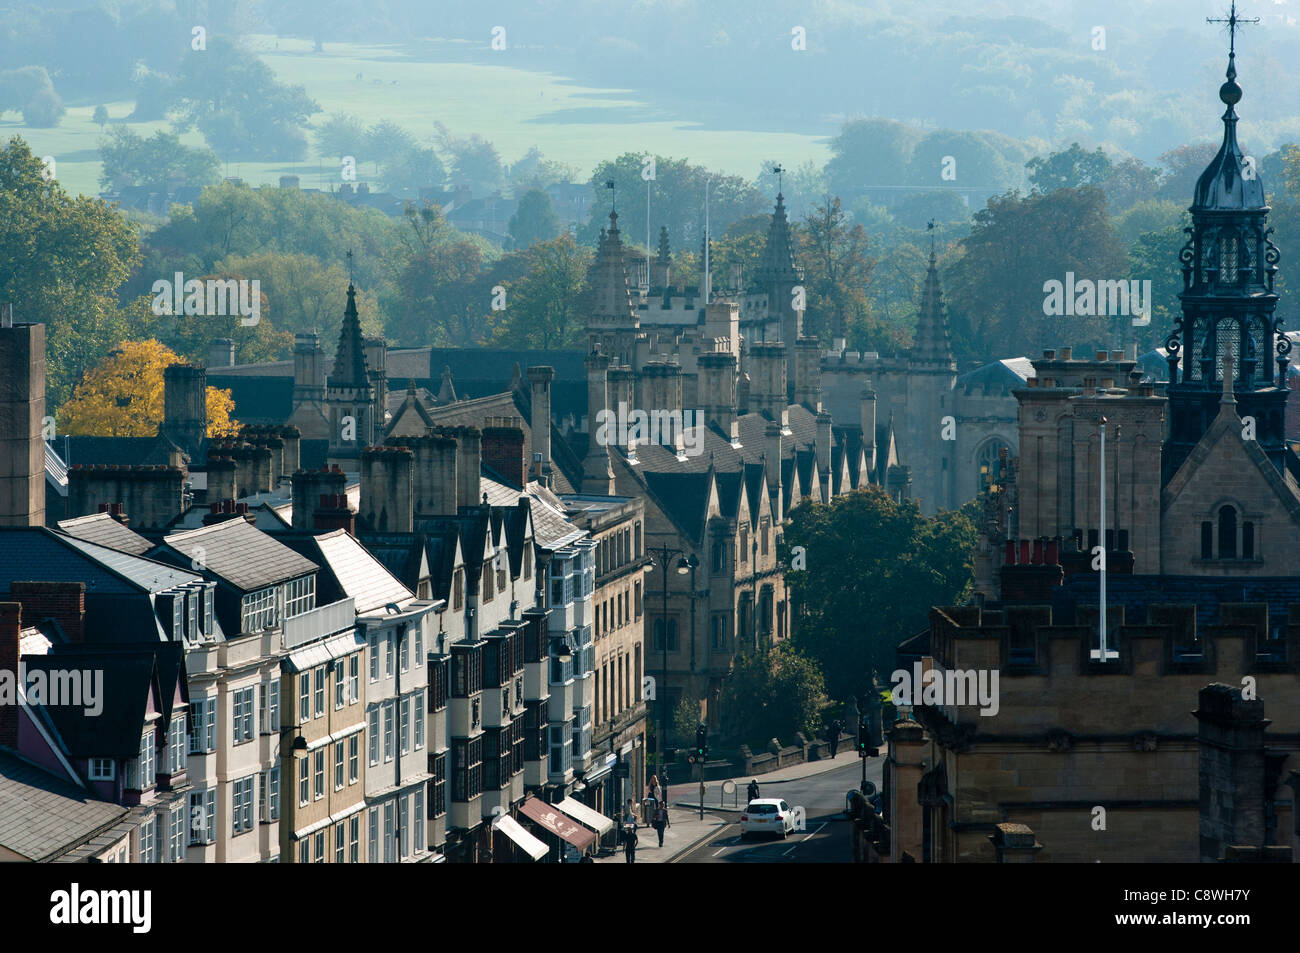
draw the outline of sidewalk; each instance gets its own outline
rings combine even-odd
[[[706,812],[702,821],[697,812],[672,805],[669,809],[670,826],[665,829],[664,846],[659,848],[657,834],[653,827],[639,826],[637,830],[638,840],[635,863],[671,863],[677,857],[694,848],[732,822]],[[614,856],[596,859],[595,863],[626,863],[621,845]]]
[[[860,760],[852,743],[842,743],[836,757],[797,764],[761,775],[730,778],[736,786],[736,792],[721,798],[724,806],[720,806],[721,786],[725,784],[726,780],[711,780],[705,782],[705,811],[742,811],[747,802],[746,791],[749,781],[756,778],[763,796],[780,796],[779,785],[819,774],[851,764],[858,764]],[[689,806],[698,812],[699,802],[699,781],[672,783],[667,791],[670,803],[683,808]],[[769,785],[778,785],[769,793]]]

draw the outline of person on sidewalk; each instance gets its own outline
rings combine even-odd
[[[836,757],[840,736],[843,728],[842,724],[838,719],[831,722],[828,732],[831,760]]]
[[[624,817],[623,836],[623,844],[626,863],[634,863],[637,844],[638,840],[636,819],[634,814],[630,814]]]
[[[748,786],[747,791],[748,800],[751,802],[759,798],[760,794],[759,789],[759,785],[756,779],[752,779]]]
[[[658,847],[663,847],[665,829],[668,822],[666,806],[661,805],[656,812],[654,818],[653,826],[658,836]]]

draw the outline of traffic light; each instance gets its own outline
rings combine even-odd
[[[695,756],[699,759],[704,759],[707,755],[707,726],[700,723],[697,727],[695,747]]]
[[[866,757],[872,750],[870,743],[870,728],[868,719],[864,717],[859,719],[856,741],[856,749],[861,757]]]

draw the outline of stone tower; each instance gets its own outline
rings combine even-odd
[[[766,241],[763,256],[755,274],[756,286],[767,295],[769,317],[779,319],[780,339],[792,347],[803,333],[803,312],[795,310],[793,289],[804,281],[803,269],[795,264],[789,225],[784,204],[783,194],[778,194]],[[843,337],[842,328],[834,336]]]
[[[1268,212],[1262,181],[1252,168],[1247,169],[1236,136],[1236,105],[1242,98],[1242,87],[1236,83],[1235,53],[1230,53],[1225,83],[1220,87],[1220,99],[1227,107],[1221,118],[1224,126],[1222,146],[1198,180],[1190,210],[1192,218],[1190,237],[1180,254],[1183,269],[1182,316],[1166,342],[1169,365],[1170,438],[1165,449],[1162,471],[1164,483],[1170,480],[1217,417],[1226,356],[1235,369],[1232,384],[1241,418],[1254,418],[1258,445],[1280,472],[1286,468],[1285,420],[1290,343],[1274,314],[1278,298],[1273,286],[1280,252],[1269,237]]]
[[[600,350],[614,364],[631,365],[635,351],[635,340],[640,321],[633,305],[631,290],[628,280],[623,245],[617,223],[617,213],[611,210],[609,230],[602,230],[596,256],[589,279],[590,303],[587,325],[588,336],[587,351]]]
[[[347,294],[347,301],[333,371],[327,379],[325,400],[330,431],[328,456],[331,462],[339,462],[346,470],[359,468],[361,449],[374,443],[375,410],[374,391],[367,366],[364,343],[355,300],[355,288],[350,281]]]
[[[13,324],[9,304],[0,305],[0,526],[42,526],[45,522],[45,450],[43,438],[45,411],[45,326],[41,324]]]
[[[906,381],[907,415],[901,435],[900,455],[912,467],[912,495],[918,498],[923,511],[932,515],[938,508],[954,506],[955,448],[955,410],[953,394],[957,373],[944,308],[935,252],[932,246],[922,295],[913,345],[908,357]]]

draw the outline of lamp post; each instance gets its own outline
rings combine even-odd
[[[660,737],[658,745],[659,762],[662,769],[668,733],[668,711],[666,691],[668,675],[668,568],[675,558],[675,568],[679,575],[692,574],[692,594],[694,569],[698,566],[698,561],[693,555],[689,556],[682,550],[666,546],[652,547],[647,545],[646,550],[649,555],[646,572],[651,572],[657,565],[663,569],[662,612],[661,616],[662,636],[662,683],[656,690],[655,702],[660,714]]]

